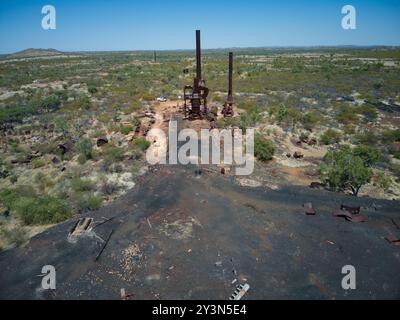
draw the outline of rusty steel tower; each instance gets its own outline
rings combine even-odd
[[[233,116],[233,65],[233,53],[229,51],[229,60],[228,81],[228,94],[227,99],[225,102],[221,113],[222,113],[224,117],[229,117]]]
[[[196,76],[193,82],[193,86],[188,85],[184,87],[184,109],[185,117],[188,117],[190,119],[202,119],[208,112],[207,104],[207,100],[209,89],[205,86],[205,82],[202,77],[201,58],[201,45],[200,30],[196,30]]]

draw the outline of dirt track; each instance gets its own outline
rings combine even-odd
[[[93,229],[95,235],[80,237],[76,243],[67,242],[68,231],[77,223],[75,219],[54,227],[35,237],[26,247],[0,253],[0,299],[120,299],[120,289],[124,288],[135,299],[227,299],[238,284],[247,282],[251,287],[244,299],[400,299],[400,248],[385,242],[384,237],[391,233],[400,235],[391,220],[400,218],[399,202],[368,199],[361,199],[298,187],[292,187],[275,191],[269,189],[240,187],[233,177],[223,176],[214,168],[203,168],[201,176],[195,176],[195,167],[166,166],[152,168],[138,183],[133,190],[112,204],[90,214],[95,223],[114,217],[113,219]],[[362,213],[369,219],[365,223],[355,224],[330,215],[341,203],[362,205]],[[48,264],[55,265],[57,272],[57,290],[41,291],[41,267]],[[341,287],[341,268],[348,264],[355,265],[357,272],[357,290],[345,292]],[[301,204],[312,200],[317,211],[317,216],[305,216]],[[114,230],[109,242],[98,261],[94,261],[103,244],[98,237],[105,239]]]

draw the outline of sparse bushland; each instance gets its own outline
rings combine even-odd
[[[321,180],[331,188],[336,191],[345,191],[350,190],[354,196],[357,196],[361,187],[370,182],[373,174],[372,167],[375,165],[379,158],[379,151],[373,148],[363,145],[353,148],[346,145],[345,146],[341,146],[336,150],[330,150],[326,155],[319,169]]]

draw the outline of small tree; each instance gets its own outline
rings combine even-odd
[[[371,167],[378,161],[378,152],[374,149],[367,146],[361,146],[353,149],[348,146],[342,146],[337,150],[330,150],[324,158],[324,162],[319,169],[321,180],[335,190],[342,190],[340,191],[350,190],[354,196],[357,196],[361,187],[371,181],[372,175],[372,171]]]
[[[286,118],[288,114],[286,107],[284,103],[281,103],[279,107],[277,118],[279,123],[282,123]]]

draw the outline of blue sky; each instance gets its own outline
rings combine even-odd
[[[28,48],[54,48],[65,51],[86,50],[94,50],[185,49],[194,47],[194,29],[202,29],[202,43],[204,48],[275,46],[351,45],[400,45],[400,0],[240,0],[212,0],[193,1],[185,0],[61,0],[0,0],[0,53],[9,53]],[[344,30],[341,26],[341,8],[348,3],[357,9],[357,30]],[[54,5],[57,11],[57,30],[43,30],[41,26],[42,15],[41,8],[48,4]]]

